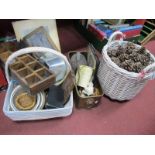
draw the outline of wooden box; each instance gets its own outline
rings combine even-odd
[[[20,83],[24,88],[32,94],[35,94],[46,89],[50,87],[50,85],[54,83],[55,81],[55,76],[53,72],[52,72],[38,61],[31,56],[29,55],[22,55],[24,56],[17,57],[15,62],[9,66],[11,72],[14,76]]]
[[[11,52],[10,51],[6,51],[2,53],[0,53],[0,60],[3,64],[4,65],[5,64],[7,59],[11,54]]]

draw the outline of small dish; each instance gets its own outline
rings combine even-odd
[[[10,106],[13,111],[22,111],[15,106],[17,96],[22,93],[25,93],[25,90],[19,85],[17,86],[16,86],[12,92],[10,99]],[[39,93],[35,95],[34,95],[36,99],[36,101],[35,106],[31,109],[29,110],[33,110],[42,109],[45,103],[45,96],[44,92],[41,92]]]
[[[29,93],[24,92],[26,93],[20,93],[17,97],[16,95],[15,102],[16,103],[14,103],[16,107],[20,110],[29,110],[33,109],[34,105],[35,107],[36,102],[36,98],[33,94],[33,96],[28,94]]]

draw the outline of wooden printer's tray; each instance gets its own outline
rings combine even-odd
[[[27,54],[16,58],[16,61],[12,64],[9,67],[11,71],[11,72],[14,76],[20,83],[24,88],[32,94],[35,94],[48,88],[52,84],[55,82],[55,77],[54,73],[48,70],[48,68],[47,68],[38,61],[31,56]]]

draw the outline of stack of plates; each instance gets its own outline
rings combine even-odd
[[[12,92],[10,99],[10,106],[13,111],[21,111],[21,110],[17,108],[15,102],[16,104],[16,100],[17,96],[21,95],[22,93],[26,93],[20,85],[19,85],[17,86],[16,86]],[[36,102],[34,107],[31,109],[29,110],[39,110],[43,108],[45,104],[45,93],[43,92],[39,92],[38,94],[34,95],[35,101]]]

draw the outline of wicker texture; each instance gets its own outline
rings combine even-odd
[[[16,57],[20,56],[24,54],[35,53],[41,53],[43,52],[54,54],[58,56],[64,60],[67,66],[67,71],[65,76],[63,80],[65,80],[70,72],[71,71],[71,67],[67,59],[64,55],[57,51],[52,49],[41,47],[30,47],[22,49],[21,49],[15,52],[10,56],[9,57],[6,62],[5,69],[6,78],[8,82],[8,87],[5,98],[4,103],[3,110],[4,114],[12,120],[16,121],[20,121],[25,120],[23,121],[30,120],[37,120],[53,118],[58,117],[65,117],[71,114],[72,113],[73,105],[73,94],[71,91],[69,99],[63,108],[49,109],[43,109],[24,111],[12,111],[10,108],[10,99],[16,83],[10,75],[9,68],[9,64],[12,64],[13,60],[17,58]],[[60,81],[60,82],[55,84],[59,85],[64,81]]]
[[[129,72],[123,69],[118,66],[113,62],[111,60],[107,53],[107,48],[111,46],[115,46],[117,44],[127,43],[127,42],[122,40],[120,41],[112,41],[113,37],[114,37],[119,34],[122,36],[124,35],[120,32],[115,32],[109,39],[108,43],[107,44],[103,49],[102,53],[103,57],[103,59],[101,59],[100,64],[97,75],[101,86],[104,93],[112,99],[118,100],[121,101],[125,100],[129,100],[136,96],[141,90],[145,85],[149,79],[153,79],[154,77],[154,72],[151,72],[155,65],[155,63],[149,66],[144,69],[143,74],[141,73],[137,73]],[[153,60],[155,61],[154,55],[150,54]],[[138,45],[136,46],[140,48],[140,46]],[[148,49],[147,52],[149,53]],[[143,75],[145,76],[140,76]]]

